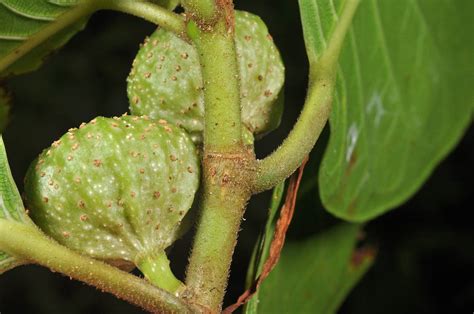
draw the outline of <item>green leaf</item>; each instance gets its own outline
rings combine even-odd
[[[437,165],[456,144],[471,121],[474,102],[472,67],[473,42],[468,31],[472,19],[469,15],[474,9],[474,2],[461,0],[420,0],[388,1],[367,0],[361,1],[341,52],[333,110],[330,120],[331,136],[320,170],[319,183],[322,200],[325,206],[332,214],[350,221],[367,221],[400,204],[416,192]],[[309,59],[315,61],[325,49],[344,5],[350,1],[335,0],[299,0]]]
[[[34,70],[40,66],[46,56],[63,45],[77,32],[82,29],[85,24],[85,17],[94,11],[93,1],[89,0],[1,0],[0,5],[0,77],[19,74]]]
[[[285,182],[283,182],[274,188],[272,196],[266,224],[264,231],[260,237],[254,250],[250,264],[247,276],[246,288],[249,288],[252,284],[257,279],[261,272],[269,254],[270,246],[272,241],[279,210],[281,205],[282,198],[285,190]],[[257,313],[259,298],[259,291],[258,289],[254,295],[244,307],[244,313]]]
[[[258,307],[257,312],[254,307],[249,313],[311,313],[318,314],[335,313],[348,293],[367,270],[373,261],[373,254],[361,254],[355,249],[356,239],[360,229],[358,225],[342,223],[304,241],[296,242],[287,242],[283,250],[279,263],[262,285],[260,290],[258,303],[254,301]]]
[[[11,174],[2,137],[0,134],[0,219],[5,219],[15,221],[26,222],[28,219],[19,193]],[[24,263],[5,253],[0,251],[0,274],[18,265]]]
[[[8,117],[10,110],[11,99],[9,94],[7,90],[0,86],[0,134],[1,134],[6,126],[8,121]]]

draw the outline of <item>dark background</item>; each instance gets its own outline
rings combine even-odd
[[[376,263],[352,293],[342,308],[340,313],[471,313],[474,309],[474,231],[470,220],[473,200],[471,188],[474,135],[472,126],[457,148],[435,171],[423,188],[403,206],[369,223],[366,227],[367,241],[378,247],[379,252]],[[15,95],[12,117],[4,137],[13,173],[18,186],[22,190],[22,179],[30,162],[45,148],[69,129],[98,115],[119,115],[128,110],[125,79],[140,42],[154,30],[154,26],[135,18],[117,13],[101,12],[93,16],[86,30],[80,33],[38,71],[10,80],[9,85]],[[22,313],[141,313],[141,311],[111,296],[37,266],[23,266],[8,272],[0,277],[0,310],[1,314]],[[287,68],[286,105],[282,127],[256,144],[259,157],[271,152],[288,132],[295,120],[303,102],[306,88],[307,65],[296,1],[263,1],[239,0],[236,7],[256,13],[264,19],[281,51]],[[248,209],[234,259],[227,302],[234,300],[243,289],[244,278],[248,261],[257,236],[264,222],[269,193],[255,197]],[[323,223],[331,219],[321,210],[316,189],[298,202],[296,216],[290,231],[290,237],[305,237],[317,231]],[[173,266],[177,274],[182,276],[187,252],[192,234],[177,242],[172,252]],[[316,175],[318,161],[324,148],[326,133],[313,153],[312,164],[304,174],[308,177]]]

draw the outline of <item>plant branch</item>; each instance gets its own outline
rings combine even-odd
[[[186,282],[191,301],[204,307],[213,312],[220,312],[229,274],[230,267],[240,225],[246,205],[251,195],[248,179],[254,174],[253,158],[245,152],[234,156],[226,155],[206,155],[203,162],[203,185],[201,204],[201,214],[187,272]]]
[[[197,24],[192,21],[188,24],[188,34],[195,44],[199,54],[204,87],[205,111],[204,144],[205,150],[222,153],[227,152],[240,151],[242,144],[241,134],[242,130],[241,122],[240,89],[238,78],[239,74],[233,33],[229,33],[224,18],[209,29],[201,29]]]
[[[308,94],[303,109],[297,122],[287,137],[277,150],[262,160],[258,160],[257,177],[254,189],[255,193],[270,189],[288,177],[299,167],[306,156],[310,153],[321,133],[330,115],[336,79],[336,71],[338,63],[338,58],[347,32],[360,0],[347,0],[342,14],[326,49],[318,59],[309,54],[310,68],[309,85]]]
[[[221,310],[233,254],[241,221],[247,202],[251,195],[251,188],[255,171],[255,157],[252,151],[247,150],[242,143],[241,134],[242,130],[239,75],[234,37],[234,15],[232,1],[195,0],[185,2],[190,11],[186,12],[192,19],[188,24],[188,36],[194,43],[199,55],[204,86],[205,116],[202,190],[201,205],[201,214],[187,271],[186,286],[190,302],[197,304],[213,313]]]
[[[178,35],[183,36],[186,32],[184,19],[181,16],[158,5],[144,0],[102,0],[97,2],[100,9],[108,9],[118,11],[136,16],[142,18]]]
[[[48,238],[35,227],[30,225],[0,219],[0,249],[11,255],[23,260],[41,265],[96,287],[101,290],[111,293],[120,298],[151,312],[170,313],[188,313],[194,310],[181,299],[153,286],[144,280],[104,263],[84,256],[72,251]]]
[[[208,20],[212,20],[215,16],[217,12],[216,0],[182,0],[181,3],[187,12],[192,12],[197,14],[199,19]]]

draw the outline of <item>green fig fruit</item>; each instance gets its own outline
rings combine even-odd
[[[158,28],[142,45],[133,63],[133,67],[128,78],[128,94],[132,114],[142,115],[144,114],[156,119],[162,118],[185,128],[198,143],[201,139],[204,123],[204,106],[203,85],[197,52],[194,46],[170,32]],[[247,129],[256,135],[262,135],[274,129],[279,125],[282,113],[282,102],[277,100],[284,82],[284,67],[279,53],[264,23],[258,16],[242,11],[236,11],[236,29],[235,38],[241,82],[242,120]]]
[[[152,120],[147,117],[123,116],[119,118],[98,117],[87,124],[83,124],[77,129],[72,129],[41,154],[29,168],[25,181],[26,198],[32,219],[46,233],[65,246],[93,257],[117,264],[132,263],[140,269],[150,281],[163,288],[173,292],[181,288],[181,284],[171,273],[168,260],[164,251],[177,237],[180,223],[192,204],[199,182],[199,165],[195,147],[187,134],[178,127],[170,125],[164,120]]]

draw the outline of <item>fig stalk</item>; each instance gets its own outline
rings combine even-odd
[[[184,290],[184,284],[174,276],[170,268],[170,262],[167,257],[164,251],[162,252],[148,255],[140,259],[140,261],[136,263],[138,268],[144,274],[146,279],[156,286],[172,293],[178,296],[180,292]]]

